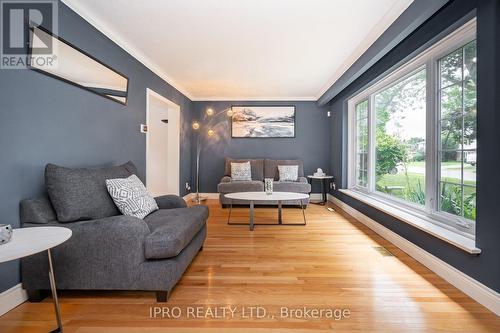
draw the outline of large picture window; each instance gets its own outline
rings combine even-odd
[[[476,61],[475,21],[471,21],[441,41],[437,43],[388,75],[382,78],[349,101],[350,119],[349,187],[359,193],[428,217],[432,221],[454,227],[462,232],[473,234],[475,229],[476,199],[477,138],[476,133]]]

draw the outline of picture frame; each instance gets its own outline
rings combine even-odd
[[[233,105],[231,108],[232,112],[231,121],[231,138],[295,138],[296,134],[296,109],[294,105],[260,105],[256,106],[248,105]]]

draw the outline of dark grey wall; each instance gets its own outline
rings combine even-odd
[[[202,151],[200,165],[200,192],[217,192],[217,185],[224,173],[224,156],[239,158],[268,158],[281,159],[298,158],[304,161],[305,173],[310,174],[320,167],[326,172],[330,171],[329,164],[330,128],[325,108],[318,107],[315,102],[249,102],[241,101],[237,102],[194,102],[194,108],[193,117],[202,121],[206,108],[211,107],[217,112],[235,105],[296,105],[296,138],[231,138],[230,129],[230,122],[228,118],[223,116],[220,124],[215,127],[216,135],[210,138],[202,137]],[[319,192],[318,184],[314,184],[313,191]],[[195,160],[193,156],[193,178],[195,175]],[[193,149],[196,142],[195,135],[193,141]]]
[[[183,183],[190,180],[191,154],[190,135],[191,101],[141,64],[60,2],[59,7],[59,35],[129,77],[129,90],[128,105],[124,106],[102,97],[31,70],[0,70],[0,223],[8,223],[19,227],[19,203],[21,199],[40,195],[43,191],[43,172],[45,164],[49,162],[67,166],[92,166],[111,165],[132,160],[137,166],[143,179],[145,175],[145,136],[139,132],[139,125],[145,122],[146,88],[151,89],[180,105],[182,126],[181,135],[181,193],[185,193]],[[0,293],[20,282],[18,261],[0,264]]]
[[[500,119],[499,115],[500,105],[500,65],[498,58],[500,51],[500,2],[496,0],[455,0],[450,2],[401,43],[345,89],[330,102],[329,109],[334,112],[331,122],[332,143],[331,150],[331,169],[339,185],[345,189],[347,179],[346,175],[347,159],[346,149],[347,119],[347,100],[360,89],[436,37],[445,33],[452,27],[463,22],[463,17],[470,17],[477,9],[478,81],[478,146],[477,189],[477,213],[476,244],[483,252],[478,256],[474,256],[394,218],[337,191],[332,191],[333,195],[395,232],[491,288],[500,292],[500,268],[498,256],[500,252],[500,226],[498,215],[500,179],[498,175],[500,134]]]

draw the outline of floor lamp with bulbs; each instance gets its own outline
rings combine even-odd
[[[200,185],[199,178],[200,155],[201,149],[201,141],[202,133],[199,132],[202,130],[207,129],[207,135],[210,137],[214,136],[215,132],[214,133],[213,127],[219,123],[215,121],[224,113],[227,117],[232,117],[232,108],[225,109],[216,113],[212,108],[208,108],[205,112],[206,116],[210,119],[206,125],[202,125],[199,121],[194,121],[192,124],[192,129],[198,132],[196,151],[196,192],[194,197],[191,201],[199,203],[206,200],[207,198],[201,196],[199,192]]]

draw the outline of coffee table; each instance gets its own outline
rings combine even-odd
[[[29,228],[13,229],[12,239],[7,243],[0,246],[0,263],[24,257],[47,250],[49,269],[49,277],[52,294],[58,327],[50,332],[62,332],[63,330],[58,299],[50,249],[64,242],[71,237],[72,233],[70,229],[62,227],[33,227]]]
[[[306,225],[306,219],[304,209],[303,200],[308,199],[309,195],[308,194],[288,192],[274,192],[271,194],[266,194],[266,192],[236,192],[234,193],[226,194],[225,197],[231,199],[228,220],[228,225],[249,225],[250,231],[253,231],[255,225],[284,225],[301,226]],[[278,224],[258,223],[254,223],[254,203],[257,201],[278,201]],[[283,223],[282,218],[282,201],[300,200],[303,218],[304,223]],[[249,223],[234,223],[230,222],[231,212],[232,212],[233,200],[249,201],[250,211]]]

